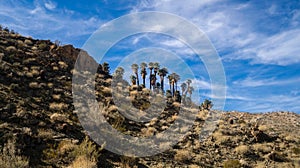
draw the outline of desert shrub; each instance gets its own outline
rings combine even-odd
[[[270,145],[266,144],[262,144],[258,143],[259,144],[254,144],[253,147],[254,150],[257,151],[264,153],[268,153],[272,151],[272,149]]]
[[[44,150],[43,151],[43,160],[46,162],[58,162],[56,161],[60,160],[60,154],[58,150],[57,149],[57,144],[48,144],[46,149]]]
[[[46,162],[54,164],[61,163],[62,159],[65,163],[69,163],[68,167],[72,168],[83,167],[95,167],[97,164],[98,158],[100,155],[100,151],[103,149],[104,145],[100,148],[99,148],[91,141],[86,137],[79,145],[77,145],[73,142],[69,140],[64,140],[57,144],[52,144],[47,146],[49,147],[43,151],[43,160]]]
[[[60,67],[60,68],[64,69],[68,68],[68,65],[64,62],[63,61],[59,61],[58,63]]]
[[[174,158],[176,161],[180,161],[182,162],[187,161],[192,159],[191,151],[182,149],[180,150],[178,150],[175,155]]]
[[[147,137],[153,136],[156,131],[157,133],[157,130],[153,127],[147,127],[149,128],[144,128],[141,130],[143,135]]]
[[[29,87],[33,89],[35,89],[39,88],[39,84],[36,82],[31,82],[30,84],[29,82]]]
[[[293,149],[292,147],[292,152],[297,155],[299,155],[300,153],[300,148],[294,147]]]
[[[245,145],[241,145],[235,148],[235,152],[239,154],[244,154],[249,153],[251,149],[250,148],[249,146]]]
[[[27,45],[32,45],[32,41],[28,39],[27,39],[23,42]]]
[[[97,166],[97,162],[93,161],[92,161],[88,158],[85,156],[80,156],[78,157],[71,163],[72,164],[67,167],[70,168],[96,168]]]
[[[15,47],[14,46],[10,46],[6,48],[6,51],[10,53],[16,52],[17,51]]]
[[[50,110],[54,110],[58,111],[63,110],[69,107],[68,106],[68,105],[64,103],[60,103],[52,102],[54,103],[50,103],[49,106]]]
[[[38,45],[38,49],[43,50],[45,50],[47,48],[47,44],[46,43],[42,43]]]
[[[4,146],[2,150],[0,150],[0,167],[3,168],[25,168],[29,167],[29,162],[28,158],[19,155],[20,153],[20,151],[16,149],[15,145],[16,141],[15,139],[11,139],[13,140],[8,140],[8,141]]]
[[[213,137],[216,139],[216,143],[220,145],[224,145],[230,142],[230,138],[232,137],[224,135],[223,134],[221,131],[217,131],[213,133]]]
[[[224,168],[241,168],[242,166],[239,161],[240,160],[228,160],[223,163]]]
[[[31,72],[33,76],[38,76],[40,73],[38,70],[34,69],[31,71]]]
[[[4,53],[0,53],[0,62],[3,58],[4,56]]]
[[[75,158],[74,162],[75,160],[81,157],[82,157],[91,162],[95,162],[97,163],[98,158],[100,155],[100,151],[104,148],[104,144],[99,150],[97,147],[92,141],[91,142],[87,136],[82,143],[74,148],[74,149],[70,154],[71,157]]]
[[[60,100],[61,96],[60,94],[53,94],[52,97],[54,100]]]
[[[19,88],[19,84],[13,83],[10,85],[10,88],[11,90],[15,90]]]
[[[135,166],[136,162],[136,159],[132,157],[124,156],[123,155],[120,159],[120,166],[123,168],[135,168],[138,166]]]
[[[26,44],[21,40],[17,40],[17,44],[18,48],[22,48],[25,47]]]

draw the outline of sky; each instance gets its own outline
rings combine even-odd
[[[226,103],[224,109],[228,111],[260,112],[289,111],[300,113],[300,5],[300,1],[296,0],[267,1],[257,0],[248,1],[228,0],[189,0],[185,1],[179,0],[129,0],[125,1],[113,0],[81,0],[73,1],[51,0],[0,0],[0,25],[6,26],[23,35],[39,39],[59,40],[63,44],[72,44],[78,48],[82,48],[86,42],[94,32],[110,21],[125,15],[139,12],[152,11],[165,12],[180,16],[197,26],[207,37],[219,55],[221,59],[226,77]],[[164,51],[178,55],[192,70],[198,72],[193,80],[193,85],[199,88],[199,94],[202,99],[207,98],[212,99],[216,97],[211,92],[211,81],[203,63],[199,60],[190,59],[193,54],[190,48],[177,39],[163,35],[147,33],[133,35],[122,40],[107,53],[106,60],[112,62],[112,69],[119,65],[115,62],[122,62],[123,57],[139,51],[144,47],[154,47],[164,48]]]

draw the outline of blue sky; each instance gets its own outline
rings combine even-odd
[[[59,40],[64,44],[72,44],[76,47],[82,47],[88,38],[102,25],[111,20],[127,14],[145,11],[157,11],[166,12],[178,15],[195,24],[205,33],[221,57],[226,75],[227,87],[227,96],[225,110],[235,110],[253,112],[280,111],[280,110],[300,112],[300,9],[300,1],[296,0],[268,1],[254,0],[250,1],[218,0],[189,0],[185,1],[177,0],[142,0],[138,1],[132,0],[125,1],[113,0],[81,0],[73,1],[51,0],[0,0],[0,24],[8,27],[23,35],[41,39]],[[149,34],[143,34],[128,38],[109,53],[111,61],[118,61],[125,54],[117,50],[123,45],[132,47],[127,52],[139,48],[138,45],[155,47],[159,45],[167,50],[178,49],[173,52],[187,51],[182,49],[182,44],[175,39],[170,39]],[[210,81],[204,67],[200,66],[202,74],[192,82],[202,90],[199,95],[210,98],[215,97],[210,92]],[[188,57],[188,52],[181,52],[182,57]]]

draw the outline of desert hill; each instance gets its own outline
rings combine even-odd
[[[199,135],[209,111],[193,107],[193,112],[198,114],[191,129],[186,137],[170,149],[160,154],[150,157],[134,158],[117,155],[102,148],[105,144],[99,145],[90,139],[80,123],[74,107],[72,93],[72,77],[75,72],[74,67],[77,58],[80,66],[88,68],[97,64],[87,53],[70,45],[63,45],[46,40],[39,40],[19,35],[10,30],[1,28],[0,33],[0,167],[131,167],[254,167],[300,167],[300,115],[292,112],[274,112],[255,114],[243,112],[217,112],[222,114],[216,130],[203,142],[199,142]],[[170,106],[161,112],[159,116],[147,123],[136,123],[126,119],[118,111],[112,99],[111,86],[112,76],[107,63],[99,64],[95,80],[96,84],[95,94],[99,103],[103,104],[105,110],[103,115],[112,126],[125,134],[135,136],[151,136],[166,129],[175,122],[178,111],[176,103],[171,101]],[[78,58],[79,52],[84,53]],[[124,81],[125,85],[130,85]]]

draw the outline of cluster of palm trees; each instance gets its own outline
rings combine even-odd
[[[135,63],[131,65],[131,69],[132,69],[134,75],[131,75],[130,78],[132,85],[136,85],[142,87],[142,88],[146,88],[146,77],[148,73],[147,70],[148,67],[150,73],[149,76],[149,89],[155,91],[161,90],[163,93],[165,92],[164,83],[166,75],[169,82],[169,91],[166,91],[169,93],[174,97],[179,94],[178,86],[177,85],[180,79],[180,76],[176,73],[169,73],[168,69],[166,67],[160,68],[160,64],[157,62],[149,62],[148,64],[144,62],[143,62],[139,65]],[[181,84],[181,92],[182,98],[186,98],[186,95],[189,94],[189,99],[191,99],[191,96],[194,90],[194,89],[191,85],[192,82],[189,78],[187,81]],[[117,67],[115,71],[114,76],[119,79],[123,79],[124,69],[121,67]],[[140,69],[141,80],[142,78],[142,83],[140,86],[140,82],[139,71]],[[160,78],[160,82],[158,82],[158,77]]]

